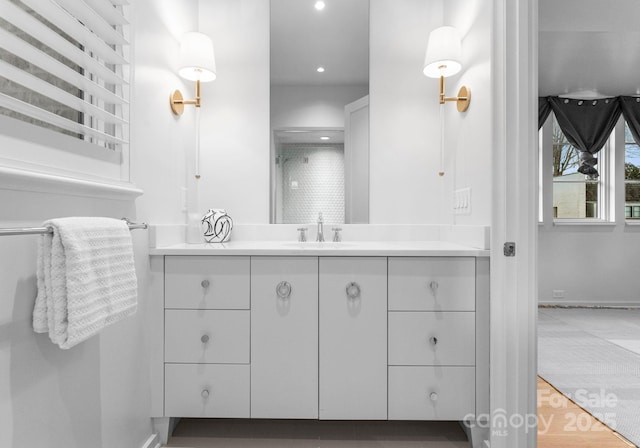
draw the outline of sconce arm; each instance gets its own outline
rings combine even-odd
[[[181,115],[184,111],[184,105],[195,105],[195,107],[201,107],[201,84],[200,80],[196,80],[196,86],[195,91],[196,95],[194,99],[185,100],[179,90],[175,90],[170,97],[170,105],[172,110],[175,115]]]
[[[458,92],[458,96],[454,97],[449,97],[445,96],[445,80],[444,76],[440,76],[440,83],[439,104],[445,104],[445,102],[456,102],[458,111],[463,112],[467,110],[469,106],[471,97],[470,89],[466,86],[462,86]]]

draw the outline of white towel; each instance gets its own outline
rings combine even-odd
[[[96,334],[106,326],[135,313],[137,305],[137,286],[130,230],[124,220],[96,217],[81,218],[72,217],[48,220],[42,225],[53,228],[53,234],[41,235],[38,250],[37,281],[38,290],[33,315],[33,327],[36,332],[43,333],[48,332],[52,341],[66,350]]]

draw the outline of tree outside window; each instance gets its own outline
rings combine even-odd
[[[625,124],[625,219],[640,219],[640,148],[633,139],[629,127]]]
[[[553,116],[553,198],[554,218],[565,219],[599,218],[598,200],[601,183],[601,179],[593,180],[586,179],[584,175],[578,172],[579,162],[579,151],[568,142],[566,138]],[[603,148],[598,154],[598,159],[603,156],[607,148]]]

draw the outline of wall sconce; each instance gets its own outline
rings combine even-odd
[[[197,32],[189,32],[184,34],[181,40],[180,51],[179,75],[183,78],[196,82],[195,95],[195,99],[191,100],[185,100],[179,90],[175,90],[171,95],[170,100],[171,109],[175,115],[181,115],[184,111],[184,105],[188,105],[192,104],[199,109],[201,102],[201,90],[200,83],[212,81],[216,79],[216,69],[213,44],[211,40],[207,35]]]
[[[469,106],[471,93],[469,88],[462,86],[459,91],[457,97],[445,97],[445,77],[454,75],[460,71],[462,67],[461,60],[461,40],[458,31],[453,27],[447,26],[443,26],[432,31],[429,36],[424,65],[423,72],[427,77],[436,78],[440,78],[440,86],[439,103],[443,104],[450,101],[456,101],[458,112],[463,112],[467,110]]]

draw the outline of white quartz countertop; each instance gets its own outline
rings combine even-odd
[[[323,242],[267,241],[231,241],[226,243],[177,244],[162,247],[150,248],[150,255],[197,255],[201,256],[212,255],[218,256],[235,255],[270,256],[274,255],[291,256],[440,256],[457,256],[488,257],[490,252],[486,250],[449,242],[438,241],[365,241]]]

